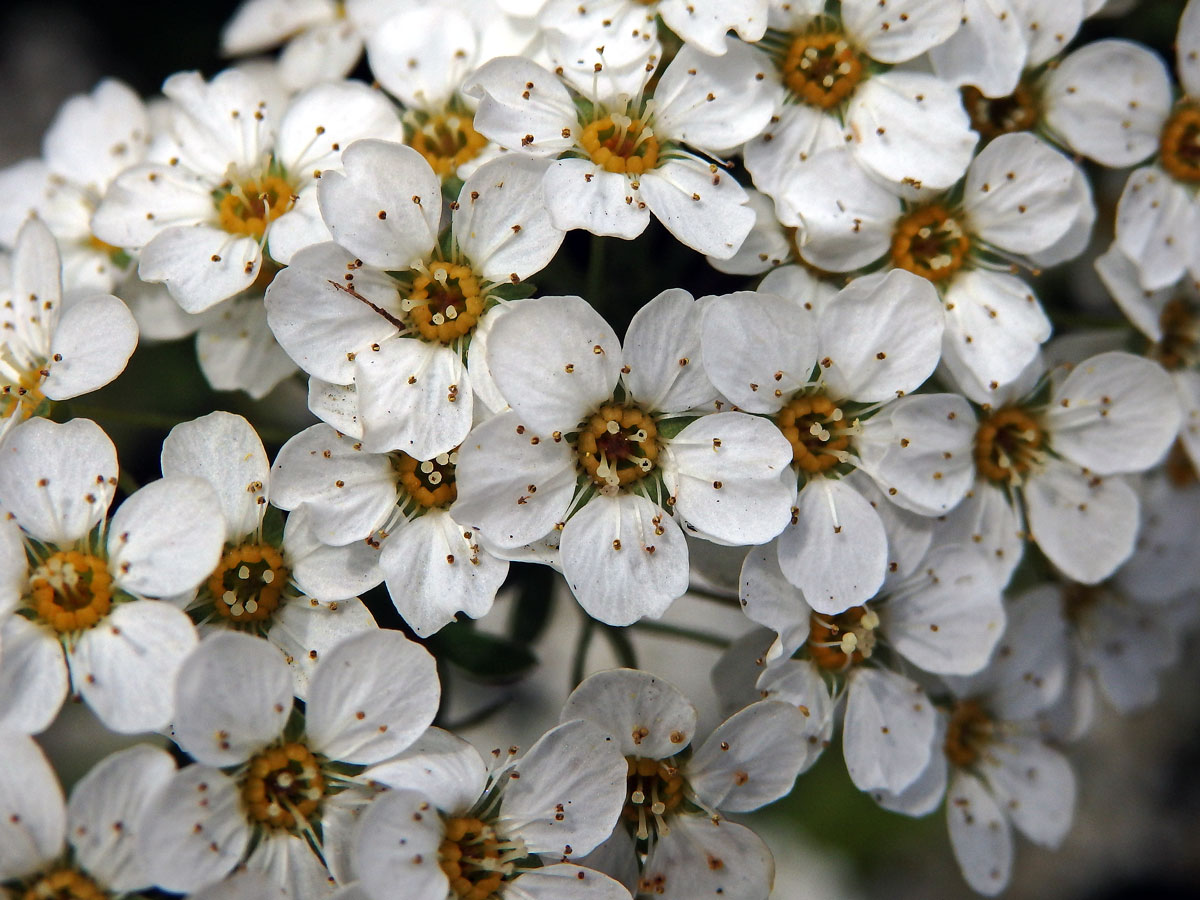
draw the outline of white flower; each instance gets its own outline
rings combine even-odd
[[[626,763],[612,741],[592,724],[575,719],[550,730],[519,758],[502,758],[498,749],[490,769],[471,745],[440,729],[432,729],[404,755],[377,768],[375,776],[394,789],[377,799],[362,817],[355,843],[356,865],[364,893],[374,900],[390,900],[399,882],[405,884],[405,896],[415,900],[548,900],[584,898],[599,900],[629,900],[625,889],[604,875],[568,862],[589,852],[610,834],[624,802]],[[541,856],[542,865],[525,862]]]
[[[768,422],[732,411],[681,419],[717,398],[701,367],[698,303],[682,290],[668,290],[636,313],[622,348],[610,325],[579,297],[547,297],[521,302],[496,322],[488,339],[488,366],[500,392],[513,408],[477,426],[460,446],[457,476],[458,499],[450,511],[457,522],[474,523],[483,539],[498,548],[519,548],[560,529],[561,561],[565,577],[588,614],[611,624],[627,624],[643,616],[659,616],[688,586],[687,549],[681,528],[722,543],[755,543],[771,539],[786,522],[790,490],[781,479],[791,452],[784,437]]]
[[[338,245],[322,244],[301,252],[271,286],[267,300],[268,321],[284,348],[310,375],[335,385],[354,385],[363,446],[372,453],[400,450],[422,461],[456,448],[471,427],[474,397],[472,384],[487,377],[476,373],[481,359],[467,353],[480,327],[505,296],[504,288],[536,273],[552,259],[564,235],[552,225],[540,199],[541,165],[513,154],[480,168],[467,180],[452,210],[444,248],[438,238],[442,206],[440,179],[413,148],[377,141],[363,141],[345,151],[345,173],[330,173],[321,179],[321,208]]]
[[[181,659],[197,640],[189,617],[170,604],[144,598],[169,596],[190,590],[216,566],[224,529],[216,497],[204,480],[184,477],[166,478],[139,489],[105,522],[105,514],[117,488],[115,446],[95,423],[81,418],[60,425],[38,418],[15,429],[0,451],[0,504],[21,528],[2,531],[13,558],[23,538],[25,549],[10,588],[18,599],[18,614],[3,622],[4,657],[0,665],[0,722],[31,733],[42,731],[56,715],[70,684],[109,729],[128,733],[166,728],[173,716],[172,683]]]
[[[771,701],[757,702],[719,724],[701,745],[691,748],[698,713],[676,687],[642,671],[623,669],[593,674],[577,687],[564,705],[562,719],[582,718],[603,730],[625,758],[628,773],[626,801],[616,833],[586,862],[602,867],[638,893],[675,899],[719,895],[737,900],[767,900],[775,871],[770,852],[754,832],[725,818],[721,811],[748,812],[775,801],[790,791],[796,777],[815,757],[809,754],[804,715],[788,704]]]
[[[546,171],[544,198],[554,223],[564,229],[583,228],[595,234],[632,239],[644,231],[653,213],[678,240],[708,255],[724,258],[734,254],[754,223],[742,188],[705,157],[735,148],[759,133],[771,115],[773,101],[764,87],[764,60],[748,46],[726,38],[727,53],[712,58],[686,44],[662,74],[650,97],[644,91],[654,71],[653,62],[632,69],[636,81],[627,88],[610,79],[602,61],[587,67],[592,90],[575,86],[590,102],[590,113],[582,115],[573,95],[560,78],[530,60],[513,57],[494,60],[473,74],[464,92],[479,99],[474,126],[497,143],[512,150],[554,160]]]
[[[456,478],[457,448],[423,461],[399,452],[376,454],[365,451],[361,441],[318,424],[288,440],[273,465],[276,504],[305,513],[318,539],[334,546],[361,546],[377,553],[375,580],[384,579],[397,610],[420,637],[429,636],[454,619],[459,610],[476,619],[488,611],[508,571],[508,564],[480,546],[470,527],[459,525],[447,510],[457,496]]]
[[[130,312],[118,298],[107,294],[91,294],[63,302],[60,259],[54,237],[40,220],[33,217],[22,226],[11,262],[8,284],[0,289],[0,440],[17,423],[48,410],[48,401],[65,400],[103,387],[122,372],[137,343],[138,329]]]
[[[166,751],[141,744],[104,758],[76,783],[67,802],[50,765],[30,737],[0,731],[0,744],[6,763],[0,771],[0,848],[0,889],[9,888],[19,897],[103,897],[130,894],[153,886],[134,848],[145,822],[141,816],[151,795],[170,779],[176,767]]]
[[[831,15],[821,3],[772,1],[772,29],[758,46],[767,50],[776,65],[776,92],[784,97],[782,107],[762,136],[746,145],[746,163],[759,189],[777,198],[785,175],[821,151],[845,144],[858,162],[886,184],[945,189],[959,179],[969,164],[976,141],[956,87],[930,74],[892,67],[911,60],[945,40],[958,28],[965,10],[962,0],[932,3],[921,0],[894,0],[881,7],[875,0],[844,0]]]
[[[440,692],[432,656],[396,632],[375,630],[344,639],[324,656],[310,679],[308,701],[300,724],[292,724],[292,676],[278,652],[262,639],[226,631],[209,636],[185,660],[176,682],[175,741],[197,761],[179,772],[149,802],[145,819],[155,824],[140,834],[139,849],[154,883],[169,891],[188,892],[215,882],[241,862],[249,869],[267,871],[293,897],[313,898],[330,894],[337,881],[345,881],[350,830],[358,812],[374,796],[370,766],[404,751],[429,725],[437,708]]]
[[[941,312],[932,286],[906,271],[860,278],[829,299],[808,292],[812,282],[799,267],[787,266],[768,274],[760,292],[743,292],[714,299],[705,310],[702,334],[704,368],[718,389],[741,410],[772,416],[769,422],[789,441],[794,474],[788,479],[793,515],[779,542],[780,565],[816,609],[833,615],[870,598],[884,578],[888,544],[880,514],[843,476],[856,467],[864,469],[895,504],[922,515],[935,515],[954,507],[971,483],[969,405],[954,395],[903,396],[919,387],[936,367],[941,343]]]
[[[281,650],[292,670],[297,696],[306,697],[308,680],[320,655],[344,638],[376,627],[373,617],[356,595],[377,582],[372,570],[376,555],[367,547],[357,545],[340,552],[321,543],[312,532],[316,522],[301,514],[290,516],[282,533],[269,534],[265,526],[271,497],[270,466],[259,437],[243,417],[219,411],[173,428],[162,445],[163,476],[189,475],[201,477],[211,485],[221,503],[225,525],[224,550],[219,563],[192,594],[180,598],[203,629],[225,627],[262,635]]]

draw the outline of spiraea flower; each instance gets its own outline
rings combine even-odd
[[[941,313],[932,287],[908,271],[860,278],[826,300],[800,268],[790,265],[769,274],[758,292],[743,292],[715,298],[704,311],[702,341],[704,368],[718,389],[741,410],[772,417],[764,420],[786,438],[791,451],[791,476],[787,481],[793,516],[778,541],[779,562],[788,578],[803,590],[811,606],[836,615],[870,597],[884,579],[888,551],[881,513],[842,476],[863,468],[894,503],[923,515],[938,515],[959,502],[971,481],[969,405],[954,394],[903,396],[919,388],[937,365],[941,343]]]
[[[611,75],[601,59],[586,71],[591,86],[574,84],[575,94],[560,77],[528,59],[513,57],[494,60],[479,69],[468,81],[465,93],[479,99],[474,127],[503,147],[552,161],[546,171],[543,197],[554,224],[563,229],[581,228],[596,234],[632,239],[644,232],[652,213],[681,242],[707,255],[725,259],[736,251],[754,223],[754,214],[746,205],[746,192],[713,161],[719,153],[736,148],[763,130],[774,104],[764,85],[765,62],[745,44],[726,38],[727,53],[715,58],[686,45],[662,72],[652,93],[646,87],[656,68],[653,60],[633,69],[637,80],[630,86]]]
[[[356,866],[364,894],[372,900],[389,900],[401,882],[411,900],[539,900],[587,898],[629,900],[625,888],[605,875],[570,862],[588,853],[610,835],[624,802],[626,765],[613,740],[589,722],[573,720],[547,732],[521,757],[513,747],[506,756],[496,749],[489,767],[470,744],[441,729],[432,729],[402,756],[378,768],[380,777],[392,788],[372,804],[362,817],[355,845]]]
[[[150,483],[128,497],[109,520],[104,517],[117,489],[117,450],[97,424],[83,418],[60,424],[37,418],[16,428],[0,450],[0,505],[16,524],[0,531],[12,567],[6,575],[10,603],[15,600],[17,611],[3,622],[4,657],[0,661],[0,719],[7,727],[34,733],[43,730],[55,717],[71,685],[110,730],[129,733],[167,728],[174,714],[172,683],[182,658],[196,643],[196,632],[189,618],[172,604],[148,598],[169,597],[192,589],[215,568],[220,555],[224,529],[217,500],[208,484],[199,478],[173,477]]]
[[[433,659],[426,651],[396,632],[375,630],[347,638],[322,657],[311,676],[304,714],[292,711],[292,675],[277,650],[258,637],[225,631],[208,636],[184,661],[175,685],[177,711],[173,738],[197,762],[182,769],[149,800],[146,814],[153,827],[142,831],[137,845],[154,884],[169,891],[189,892],[215,882],[238,865],[266,872],[293,897],[326,897],[347,875],[350,834],[357,815],[375,794],[370,767],[407,749],[431,722],[441,695]]]
[[[775,867],[769,850],[753,831],[726,818],[724,814],[752,811],[787,794],[799,772],[815,757],[809,754],[804,715],[790,704],[773,701],[757,702],[719,724],[699,747],[691,746],[696,731],[696,709],[676,687],[644,671],[621,669],[593,674],[577,687],[564,705],[562,719],[582,718],[602,730],[625,758],[626,792],[619,823],[612,837],[585,861],[622,880],[636,896],[683,898],[717,895],[742,900],[766,900],[772,885]]]
[[[632,319],[623,348],[609,324],[580,297],[546,297],[524,301],[497,320],[488,338],[488,367],[510,409],[476,426],[460,446],[457,479],[458,498],[450,512],[458,523],[473,523],[485,544],[510,551],[559,531],[562,572],[582,606],[594,617],[610,624],[627,624],[645,616],[660,616],[688,585],[688,552],[682,529],[720,543],[741,544],[770,540],[787,522],[790,488],[781,480],[791,454],[787,441],[770,422],[734,411],[694,415],[717,399],[701,365],[699,314],[702,304],[682,290],[670,290],[653,299]]]
[[[280,534],[277,511],[271,510],[270,466],[259,436],[243,417],[219,411],[173,428],[162,445],[163,476],[190,475],[208,480],[220,500],[225,524],[224,549],[219,563],[193,593],[178,599],[198,623],[202,633],[211,628],[230,628],[263,636],[282,651],[294,675],[296,695],[303,698],[316,660],[341,639],[376,627],[373,617],[356,594],[373,586],[375,553],[360,544],[339,550],[322,543],[313,535],[313,521],[302,514],[289,517]]]
[[[480,168],[468,179],[451,211],[449,230],[439,239],[442,205],[440,180],[419,152],[398,144],[364,140],[345,152],[345,173],[327,175],[321,182],[321,208],[337,244],[321,244],[299,254],[270,287],[267,299],[268,321],[284,348],[311,376],[335,385],[353,385],[362,445],[375,454],[398,449],[423,462],[455,448],[465,437],[473,421],[474,384],[487,378],[478,372],[482,360],[469,349],[489,315],[505,298],[507,289],[545,267],[560,246],[564,233],[552,225],[540,199],[541,165],[513,155]]]
[[[0,731],[0,744],[7,762],[0,774],[0,840],[5,848],[0,854],[0,889],[8,896],[23,898],[74,898],[92,900],[114,896],[140,897],[153,883],[135,849],[143,826],[154,827],[142,818],[149,797],[172,777],[176,766],[167,751],[142,744],[110,755],[99,762],[73,787],[68,803],[47,760],[31,737]]]
[[[51,404],[97,390],[112,381],[123,371],[138,342],[138,328],[124,302],[109,294],[93,294],[74,299],[69,305],[63,302],[60,258],[55,239],[42,221],[33,217],[21,227],[13,256],[0,269],[8,269],[5,287],[0,287],[0,440],[19,422],[48,412]]]

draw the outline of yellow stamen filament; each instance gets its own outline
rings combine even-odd
[[[77,871],[69,869],[59,869],[39,876],[25,891],[21,896],[21,900],[106,900],[110,895],[89,877]]]
[[[421,506],[427,508],[445,508],[457,499],[455,470],[458,457],[457,448],[432,459],[421,461],[402,453],[397,453],[393,463],[403,489]]]
[[[258,179],[251,179],[233,187],[218,201],[218,211],[220,226],[231,234],[251,236],[261,241],[270,223],[291,209],[296,198],[292,187],[285,179],[269,175]]]
[[[1167,120],[1160,137],[1160,164],[1165,171],[1177,180],[1193,182],[1200,181],[1200,107],[1189,102],[1179,105]]]
[[[639,175],[658,166],[660,146],[649,125],[638,119],[634,119],[614,113],[587,126],[579,139],[581,145],[588,153],[594,163],[613,173]]]
[[[0,383],[0,420],[15,416],[20,421],[30,418],[47,399],[41,389],[42,383],[49,374],[48,365],[39,367],[20,370],[16,381],[11,383]]]
[[[952,711],[943,747],[944,752],[950,763],[958,767],[968,767],[976,762],[993,733],[993,724],[977,701],[968,699],[957,702]]]
[[[995,412],[978,426],[974,443],[974,454],[977,470],[983,477],[999,483],[1016,483],[1035,466],[1040,458],[1044,437],[1043,429],[1029,413],[1019,407],[1006,407]]]
[[[863,62],[839,30],[798,36],[793,41],[782,63],[783,80],[788,87],[801,101],[825,110],[830,109],[847,98],[862,79],[864,72]]]
[[[917,209],[900,220],[896,225],[892,240],[891,259],[894,267],[906,270],[932,281],[938,281],[949,277],[960,269],[970,248],[970,239],[956,219],[939,203]]]
[[[408,143],[424,157],[440,178],[445,179],[455,174],[460,166],[476,158],[487,145],[489,140],[474,129],[472,116],[468,114],[445,113],[433,116],[414,128]]]
[[[875,631],[881,622],[876,612],[859,605],[834,616],[826,616],[813,612],[810,617],[810,629],[807,647],[810,657],[818,667],[832,671],[841,671],[871,656],[876,642]]]
[[[685,782],[674,763],[673,759],[654,759],[638,757],[627,757],[627,802],[622,811],[622,818],[632,828],[636,840],[648,840],[652,829],[660,836],[669,834],[670,829],[665,817],[679,807],[685,799]]]
[[[796,396],[776,415],[775,422],[793,448],[793,463],[806,473],[813,474],[824,472],[849,459],[850,435],[855,432],[856,423],[846,423],[844,411],[824,395],[818,394]]]
[[[282,593],[288,582],[289,573],[280,554],[274,547],[264,544],[245,544],[227,550],[220,562],[207,581],[207,587],[218,615],[236,624],[255,623],[269,619],[279,606]]]
[[[266,750],[251,759],[241,782],[241,798],[248,815],[253,821],[269,828],[299,831],[308,828],[308,822],[317,811],[326,793],[326,781],[316,758],[304,744],[293,742]]]
[[[603,487],[616,488],[629,485],[643,478],[652,471],[659,454],[657,427],[649,414],[634,406],[607,405],[602,407],[587,420],[580,431],[576,448],[581,465],[594,483]]]
[[[467,334],[473,329],[484,309],[485,299],[481,292],[479,282],[469,266],[439,261],[428,264],[428,274],[422,274],[415,279],[409,296],[402,302],[402,306],[421,335],[428,341],[438,341],[448,344]]]
[[[112,580],[105,561],[98,557],[72,550],[56,552],[35,569],[30,578],[30,604],[41,621],[61,634],[93,627],[110,612],[113,593]]]

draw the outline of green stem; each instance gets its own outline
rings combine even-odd
[[[725,638],[705,632],[659,621],[645,620],[633,623],[630,627],[640,630],[688,640],[723,649],[729,648],[731,642]]]
[[[629,668],[637,668],[636,652],[628,635],[628,628],[604,625],[605,635],[617,656],[622,666]]]
[[[586,617],[577,640],[571,674],[571,685],[572,689],[577,686],[583,680],[586,667],[586,658],[597,624],[595,620]]]
[[[587,294],[586,298],[592,306],[601,311],[607,306],[607,293],[604,289],[605,279],[605,252],[606,244],[604,239],[596,235],[592,235],[590,242],[586,281]]]

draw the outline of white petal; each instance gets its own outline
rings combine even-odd
[[[629,176],[609,172],[588,159],[566,158],[551,163],[544,176],[543,191],[544,201],[555,227],[565,230],[583,229],[595,235],[634,239],[649,225],[650,211],[640,195],[635,196]]]
[[[1118,307],[1136,328],[1152,341],[1161,340],[1162,331],[1159,319],[1163,308],[1174,294],[1175,284],[1151,292],[1142,287],[1138,265],[1123,252],[1115,241],[1106,251],[1095,259],[1094,268]]]
[[[362,887],[370,897],[375,899],[393,896],[401,884],[408,900],[445,900],[450,889],[447,877],[439,865],[439,847],[443,840],[443,823],[424,794],[411,790],[396,790],[388,792],[368,806],[359,822],[354,849],[354,857]]]
[[[363,632],[375,630],[378,626],[367,607],[356,596],[328,603],[302,598],[286,603],[275,614],[267,636],[267,640],[283,651],[293,677],[293,693],[302,699],[307,699],[309,681],[319,661],[340,642]]]
[[[716,399],[716,390],[706,375],[701,355],[701,315],[708,304],[694,300],[691,294],[681,289],[667,289],[636,312],[627,330],[624,345],[625,364],[624,381],[636,401],[645,408],[661,412],[680,412],[705,405]]]
[[[396,109],[381,92],[356,81],[334,81],[313,87],[292,99],[280,122],[275,151],[276,158],[291,175],[302,183],[317,171],[323,172],[340,164],[341,150],[361,138],[375,138],[400,143],[403,139],[403,129]]]
[[[307,507],[302,507],[289,514],[285,525],[283,543],[284,555],[296,585],[311,597],[331,601],[347,600],[381,583],[383,576],[378,566],[379,548],[366,540],[356,540],[342,546],[332,546],[319,540],[313,530],[319,516]]]
[[[1112,573],[1132,552],[1138,524],[1139,499],[1127,483],[1118,477],[1102,478],[1090,475],[1065,462],[1050,461],[1044,471],[1024,485],[1024,494],[1029,524],[1034,540],[1050,560],[1069,577],[1087,584],[1097,583]]]
[[[643,867],[642,880],[655,886],[655,896],[670,900],[692,900],[699,897],[719,896],[731,900],[755,900],[769,895],[774,877],[774,862],[766,845],[750,828],[722,819],[715,823],[707,816],[683,814],[673,818],[669,834],[662,835]]]
[[[747,205],[747,194],[733,177],[720,172],[716,164],[706,165],[692,158],[669,160],[641,177],[641,195],[650,210],[677,240],[703,254],[720,258],[729,258],[739,249],[755,222],[754,212]]]
[[[789,175],[825,150],[840,148],[845,144],[838,119],[809,104],[785,104],[773,117],[762,134],[746,144],[743,149],[744,160],[758,190],[779,200]],[[786,224],[795,224],[791,217],[781,211],[780,218],[786,220]]]
[[[881,6],[869,0],[848,0],[843,4],[842,14],[847,34],[855,39],[864,51],[874,59],[887,63],[900,63],[911,59],[945,41],[958,29],[965,10],[962,0],[906,0],[898,10],[894,5]]]
[[[959,85],[974,85],[986,97],[1006,97],[1014,92],[1023,70],[1027,49],[1021,23],[1012,11],[1009,0],[967,0],[961,26],[951,37],[929,51],[929,57],[935,72],[946,81]]]
[[[479,531],[496,546],[510,549],[535,541],[549,533],[566,513],[575,491],[578,464],[574,452],[565,441],[539,436],[522,424],[516,412],[499,414],[475,428],[460,447],[456,475],[458,498],[449,512],[456,521]]]
[[[67,695],[69,684],[68,670],[62,647],[52,634],[20,616],[8,616],[0,628],[0,729],[25,734],[37,734],[49,727],[57,715]]]
[[[143,600],[117,605],[109,616],[83,634],[75,645],[70,661],[73,680],[85,700],[108,729],[124,734],[165,729],[172,720],[175,708],[172,688],[175,676],[184,658],[197,644],[196,631],[187,615],[170,604],[158,601]]]
[[[977,778],[962,771],[954,771],[947,795],[946,811],[950,837],[956,859],[964,877],[972,889],[987,896],[995,896],[1007,886],[1011,872],[1013,851],[1011,830],[997,802]]]
[[[1045,123],[1051,131],[1072,149],[1110,167],[1126,167],[1143,160],[1158,148],[1160,132],[1172,104],[1170,77],[1159,55],[1138,44],[1122,40],[1102,40],[1087,44],[1067,56],[1049,73],[1042,90]]]
[[[934,287],[925,278],[894,268],[885,275],[856,279],[821,309],[818,321],[819,346],[822,356],[823,377],[833,396],[865,402],[882,401],[913,391],[931,374],[939,359],[944,317]]]
[[[751,811],[779,799],[790,791],[807,757],[805,742],[801,738],[805,728],[805,716],[792,704],[771,700],[755,703],[721,723],[706,740],[686,766],[687,781],[700,798],[711,807],[731,812]]]
[[[122,301],[110,295],[95,295],[73,304],[62,314],[51,340],[51,357],[50,374],[41,385],[46,396],[56,400],[64,400],[98,389],[115,379],[123,370],[137,343],[138,331],[134,318]]]
[[[219,880],[239,862],[252,834],[242,810],[237,783],[219,770],[206,765],[190,765],[178,772],[147,804],[143,821],[154,825],[139,829],[137,847],[148,876],[155,885],[172,892],[189,892]]]
[[[774,545],[752,548],[747,555],[740,573],[739,597],[743,610],[751,620],[776,632],[781,646],[781,655],[789,657],[807,641],[810,629],[811,611],[799,590],[787,581],[779,567],[777,550]]]
[[[696,709],[675,686],[643,670],[618,669],[595,674],[584,680],[570,695],[563,707],[560,721],[583,718],[597,725],[615,740],[621,755],[657,759],[674,755],[690,743],[696,727]]]
[[[568,855],[588,853],[610,835],[625,803],[628,764],[618,748],[618,742],[590,720],[574,719],[549,730],[503,775],[509,779],[502,795],[499,817],[518,833],[532,852]]]
[[[344,435],[360,440],[362,435],[358,415],[357,393],[354,385],[333,384],[311,375],[308,381],[308,403],[310,411],[319,419]],[[477,385],[473,385],[473,389],[477,395]]]
[[[924,816],[932,812],[940,806],[946,794],[948,777],[948,762],[944,753],[934,751],[926,768],[916,780],[900,793],[894,794],[881,790],[872,792],[872,798],[884,809],[914,817]],[[944,740],[944,717],[939,717],[939,728],[935,738],[935,746],[940,746]]]
[[[326,655],[310,680],[306,727],[312,749],[332,759],[361,764],[372,764],[404,750],[429,726],[437,709],[440,691],[434,660],[424,648],[394,631],[370,631],[344,640]]]
[[[955,183],[967,170],[978,136],[970,127],[969,118],[963,108],[958,90],[932,76],[923,73],[894,70],[871,78],[858,87],[850,103],[846,122],[854,154],[860,162],[886,181],[930,188],[945,188]]]
[[[467,179],[460,193],[459,207],[453,211],[452,229],[461,249],[476,272],[493,281],[525,279],[539,271],[554,257],[564,237],[564,232],[553,225],[542,198],[542,184],[546,171],[546,162],[511,154],[484,165]]]
[[[241,55],[267,49],[288,39],[296,30],[309,28],[327,19],[332,12],[328,0],[249,0],[240,5],[222,31],[221,40],[222,52],[229,55]]]
[[[161,461],[163,475],[193,475],[203,478],[215,491],[225,518],[229,540],[235,541],[256,530],[261,519],[264,504],[269,498],[267,486],[270,472],[269,465],[261,440],[244,417],[217,410],[206,416],[175,426],[164,440]]]
[[[487,782],[487,767],[476,749],[465,740],[439,728],[431,727],[404,752],[368,769],[369,778],[394,789],[419,791],[444,812],[452,814],[468,810],[481,796]]]
[[[591,868],[559,863],[527,871],[513,880],[511,889],[515,895],[530,900],[560,900],[564,895],[567,890],[572,900],[624,900],[629,897],[629,890],[619,882]]]
[[[846,476],[845,481],[868,500],[879,516],[883,524],[888,543],[888,562],[885,589],[901,581],[913,572],[922,562],[932,543],[936,520],[924,515],[918,515],[893,502],[894,498],[882,490],[877,482],[860,468]]]
[[[283,887],[276,883],[274,879],[261,871],[253,870],[243,870],[234,873],[231,877],[190,894],[190,900],[288,900],[288,896]],[[366,900],[354,896],[351,900]],[[357,890],[352,887],[347,890]]]
[[[138,272],[140,277],[147,282],[163,282],[185,312],[199,313],[221,301],[242,292],[255,281],[262,263],[261,249],[253,237],[235,235],[214,227],[201,225],[168,228],[158,234],[141,250]]]
[[[211,486],[199,477],[173,476],[150,483],[131,495],[114,514],[109,524],[107,546],[110,569],[120,587],[144,596],[163,597],[185,592],[196,586],[217,567],[225,538],[225,525],[218,500]]]
[[[247,171],[260,164],[269,151],[273,142],[272,116],[267,101],[271,94],[270,87],[245,69],[227,69],[206,83],[198,72],[179,72],[169,77],[163,84],[163,92],[175,105],[171,124],[174,135],[186,152],[186,162],[198,171],[223,174],[232,164],[236,171]],[[254,116],[253,112],[263,112],[262,116]]]
[[[1170,378],[1157,364],[1147,359],[1120,352],[1111,352],[1094,356],[1080,364],[1054,389],[1045,417],[1049,438],[1056,452],[1101,475],[1138,471],[1151,467],[1165,454],[1179,429],[1180,413]]]
[[[215,186],[209,178],[201,177],[181,166],[146,164],[127,169],[110,184],[92,219],[92,229],[96,237],[114,246],[126,248],[142,248],[164,229],[178,227],[186,229],[214,219],[216,213],[211,192]]]
[[[615,497],[598,495],[572,516],[562,531],[560,545],[563,574],[580,604],[589,615],[609,625],[627,625],[643,617],[660,618],[671,603],[688,589],[688,549],[680,528],[660,507],[640,495],[622,493]]]
[[[1038,737],[1012,737],[998,742],[990,748],[981,769],[1000,804],[1020,832],[1039,845],[1057,848],[1069,830],[1074,812],[1076,792],[1075,774],[1066,758],[1059,752],[1045,745]]]
[[[831,742],[838,700],[831,697],[829,685],[822,676],[822,670],[809,660],[787,659],[772,665],[759,678],[757,687],[760,694],[765,691],[770,699],[779,700],[795,705],[804,718],[804,728],[797,742],[802,745],[804,756],[800,769],[801,773],[812,766]]]
[[[66,810],[61,788],[53,770],[38,746],[30,737],[19,733],[6,732],[0,735],[0,747],[6,763],[0,770],[0,877],[6,881],[32,874],[58,856],[63,851],[66,826]]]
[[[252,295],[241,295],[221,305],[207,323],[202,326],[196,337],[196,353],[200,367],[209,385],[215,390],[244,390],[253,400],[262,400],[283,380],[296,372],[296,366],[277,343],[269,327],[265,309],[260,298]]]
[[[870,598],[883,582],[887,560],[887,538],[879,516],[863,496],[841,481],[817,476],[800,491],[795,525],[785,529],[779,539],[779,560],[781,569],[791,583],[801,588],[808,603],[819,613],[837,614]]]
[[[224,631],[209,635],[183,662],[175,681],[176,715],[174,732],[177,743],[198,761],[207,765],[227,766],[242,763],[281,735],[292,708],[292,677],[278,650],[266,641],[243,633]]]
[[[17,607],[26,591],[29,571],[22,532],[15,519],[5,515],[0,515],[0,616],[5,617]]]
[[[665,23],[690,46],[694,46],[710,54],[719,55],[728,51],[727,31],[734,30],[744,41],[752,42],[760,40],[766,30],[768,5],[764,0],[750,0],[746,2],[729,3],[724,0],[664,0],[659,8]]]
[[[937,515],[948,511],[961,500],[974,481],[975,469],[972,451],[976,425],[970,405],[961,396],[954,394],[923,394],[905,397],[889,405],[862,424],[862,432],[854,439],[861,466],[888,495],[888,499],[905,509],[924,515]]]
[[[621,345],[611,327],[586,301],[578,297],[544,297],[523,302],[494,324],[489,337],[487,363],[501,393],[521,419],[536,431],[573,430],[591,411],[611,398],[623,363]]]
[[[10,434],[0,450],[4,462],[0,467],[0,504],[14,515],[23,529],[37,539],[58,545],[67,545],[82,537],[103,518],[115,492],[117,469],[116,451],[111,441],[98,425],[88,419],[74,419],[62,425],[38,418],[24,423]]]
[[[1083,2],[1079,0],[1067,0],[1047,5],[1035,0],[1012,0],[1014,9],[1028,36],[1029,48],[1027,67],[1032,69],[1050,60],[1061,52],[1074,37],[1084,18]]]
[[[360,140],[346,148],[342,156],[343,172],[325,172],[318,185],[321,211],[337,243],[371,265],[391,270],[405,269],[424,258],[434,247],[441,213],[440,180],[418,152],[404,145],[376,140]]]
[[[1180,81],[1185,93],[1192,97],[1200,96],[1200,44],[1200,5],[1190,1],[1184,8],[1177,27],[1176,63]]]
[[[1046,268],[1077,258],[1085,251],[1091,242],[1094,227],[1097,217],[1097,210],[1088,176],[1079,165],[1073,164],[1074,171],[1069,192],[1071,196],[1070,203],[1075,211],[1074,217],[1067,229],[1052,245],[1029,255],[1029,259],[1035,266]]]
[[[1156,290],[1169,286],[1180,279],[1196,257],[1198,213],[1188,190],[1154,166],[1136,170],[1129,178],[1118,204],[1116,225],[1117,243],[1123,253],[1138,265],[1142,288]]]
[[[373,72],[387,90],[408,107],[435,109],[445,106],[457,88],[470,73],[478,59],[474,23],[455,9],[411,9],[387,19],[367,35],[367,50]]]
[[[283,888],[285,896],[315,898],[327,896],[336,885],[328,870],[303,837],[283,831],[268,831],[261,837],[245,862],[248,869],[266,872],[272,883],[279,885]],[[321,824],[328,824],[328,819]]]
[[[990,483],[977,482],[975,486],[953,510],[938,520],[935,539],[946,542],[969,541],[982,550],[992,566],[997,583],[1002,586],[1007,584],[1013,571],[1020,562],[1024,548],[1024,530],[1017,515],[1003,491]]]
[[[791,247],[786,234],[776,218],[773,201],[765,194],[755,190],[748,190],[748,205],[755,213],[755,225],[739,249],[733,256],[726,259],[707,257],[709,264],[719,272],[737,275],[758,275],[782,264],[792,256]]]
[[[129,892],[150,887],[152,883],[136,853],[136,840],[143,824],[142,814],[152,794],[164,787],[175,772],[175,762],[166,751],[143,743],[108,756],[90,770],[73,788],[67,810],[71,844],[83,869],[112,891]]]
[[[917,779],[928,764],[935,732],[936,712],[920,687],[910,680],[888,670],[860,668],[852,671],[845,714],[843,749],[848,772],[855,785],[861,790],[883,789],[893,793],[900,793]]]
[[[557,77],[531,60],[517,57],[493,59],[479,69],[464,82],[462,90],[465,95],[480,99],[474,120],[474,128],[500,145],[514,150],[518,148],[543,155],[556,155],[575,146],[574,131],[579,130],[578,113],[567,90]]]
[[[445,510],[432,510],[394,530],[384,543],[379,564],[384,574],[393,604],[419,637],[427,637],[455,619],[460,610],[471,618],[479,618],[490,610],[496,594],[508,573],[508,563],[481,549],[473,533],[462,528]]]

